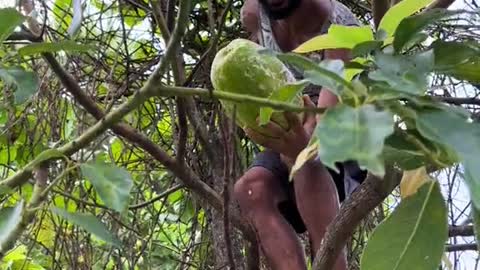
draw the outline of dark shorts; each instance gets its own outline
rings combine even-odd
[[[305,225],[298,211],[295,201],[295,196],[293,182],[289,182],[289,172],[288,168],[281,160],[279,154],[270,150],[266,150],[266,151],[258,153],[250,167],[262,167],[272,172],[281,182],[284,189],[287,195],[287,200],[281,202],[278,206],[281,213],[293,227],[297,233],[302,233],[306,231]],[[366,177],[366,172],[359,168],[356,162],[350,161],[336,164],[339,170],[339,174],[329,168],[328,169],[335,183],[338,193],[340,201],[344,201],[346,197],[352,193],[358,185],[362,183]]]

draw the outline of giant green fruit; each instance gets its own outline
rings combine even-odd
[[[211,75],[211,79],[214,89],[216,90],[259,97],[268,98],[273,92],[278,90],[289,82],[294,80],[293,76],[286,67],[279,59],[272,55],[258,53],[263,47],[255,43],[245,39],[235,39],[217,53],[212,64]],[[256,121],[259,114],[260,109],[259,105],[249,103],[249,102],[236,103],[236,121],[238,125],[244,129],[248,127],[264,135],[274,137],[266,129],[258,125]],[[276,112],[272,115],[271,120],[278,124],[283,128],[288,130],[288,124],[282,113]],[[234,103],[230,101],[221,100],[221,104],[230,117],[233,113]],[[301,104],[301,96],[294,101],[299,105]]]

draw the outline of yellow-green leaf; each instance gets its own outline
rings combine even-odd
[[[304,53],[321,50],[338,48],[351,49],[358,44],[368,41],[374,40],[372,29],[368,26],[349,26],[337,25],[333,24],[330,28],[327,34],[317,36],[309,40],[302,44],[293,51],[299,53]]]
[[[379,24],[378,29],[383,29],[387,33],[388,37],[392,36],[395,32],[398,26],[403,19],[413,14],[433,2],[433,0],[403,0],[389,9],[384,16]]]
[[[308,161],[310,160],[317,155],[318,151],[318,140],[314,140],[317,142],[312,143],[300,152],[295,161],[294,165],[292,166],[290,175],[289,180],[293,180],[293,175]]]
[[[400,184],[400,188],[401,198],[405,198],[412,195],[416,193],[419,188],[430,178],[427,173],[425,167],[421,167],[413,170],[404,171],[402,179]]]

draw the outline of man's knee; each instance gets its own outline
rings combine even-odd
[[[234,188],[234,197],[239,203],[243,210],[273,202],[275,194],[274,193],[277,188],[275,178],[272,173],[263,168],[254,167],[248,171],[235,183]]]

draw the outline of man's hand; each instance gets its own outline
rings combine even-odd
[[[283,160],[290,168],[293,164],[298,154],[307,146],[316,124],[315,114],[307,112],[304,113],[303,121],[300,120],[297,114],[289,112],[285,112],[284,114],[290,128],[286,130],[281,127],[274,122],[270,122],[263,127],[267,128],[276,138],[267,137],[258,133],[251,129],[245,129],[247,136],[255,142],[261,145],[281,154]],[[303,99],[305,107],[316,107],[308,96],[304,96]]]

